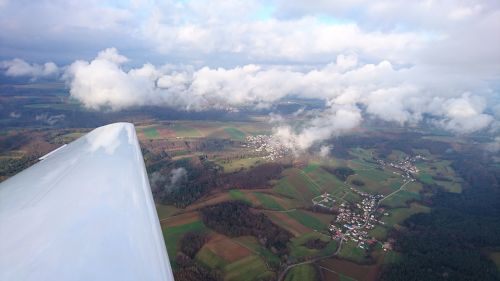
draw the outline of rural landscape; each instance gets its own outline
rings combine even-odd
[[[459,138],[430,128],[420,127],[411,130],[380,123],[366,124],[352,134],[328,139],[326,153],[316,153],[314,149],[298,154],[276,143],[272,137],[273,129],[268,112],[251,110],[236,112],[230,110],[188,114],[156,108],[100,113],[86,109],[66,95],[61,84],[3,84],[1,89],[0,174],[2,181],[35,163],[41,156],[76,139],[97,126],[120,120],[134,123],[140,143],[166,246],[176,280],[338,280],[342,281],[401,280],[401,276],[411,274],[418,280],[422,268],[435,271],[437,275],[446,274],[450,280],[470,280],[480,275],[482,280],[498,280],[500,257],[498,187],[500,159],[499,154],[483,153],[481,146],[487,144],[489,137]],[[302,122],[294,113],[297,109],[317,106],[315,102],[295,100],[276,105],[275,110],[297,122]],[[435,259],[456,258],[439,263]],[[463,262],[469,266],[456,267]]]
[[[345,0],[325,1],[287,0],[46,0],[38,1],[0,0],[0,281],[108,281],[500,281],[500,0]]]

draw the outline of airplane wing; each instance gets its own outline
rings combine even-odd
[[[128,123],[116,123],[98,128],[73,142],[43,157],[41,161],[0,184],[0,280],[174,280],[150,188],[146,171],[134,126]]]

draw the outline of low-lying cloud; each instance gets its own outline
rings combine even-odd
[[[171,170],[169,175],[167,176],[159,172],[155,172],[151,174],[150,180],[150,184],[152,189],[155,193],[167,194],[180,188],[187,182],[187,172],[185,168],[179,167]]]
[[[5,75],[11,77],[28,77],[34,80],[38,78],[52,77],[56,77],[59,73],[59,68],[55,63],[51,62],[44,63],[43,65],[35,64],[31,64],[21,59],[16,58],[16,59],[4,61],[0,62],[0,69],[3,69]]]
[[[491,90],[473,78],[469,79],[443,74],[436,80],[437,71],[415,67],[397,68],[390,62],[385,60],[377,63],[360,63],[355,54],[339,55],[335,62],[317,68],[307,69],[277,66],[247,65],[228,69],[203,67],[198,69],[168,65],[160,67],[149,64],[127,70],[123,65],[129,60],[118,53],[117,49],[111,48],[100,52],[93,61],[76,61],[68,67],[64,75],[70,89],[71,96],[79,100],[88,108],[97,109],[119,110],[133,106],[160,105],[191,110],[219,109],[252,105],[263,108],[269,107],[275,102],[290,95],[306,98],[324,99],[327,109],[310,119],[302,129],[284,125],[276,127],[275,133],[291,147],[302,150],[317,142],[348,131],[360,125],[364,118],[376,118],[401,125],[414,125],[425,121],[455,133],[470,133],[488,128],[495,120],[493,116],[486,113],[488,101],[483,92]],[[473,95],[472,89],[479,93]]]
[[[251,106],[258,108],[269,108],[276,102],[288,96],[323,99],[327,108],[320,112],[308,112],[305,123],[300,127],[292,127],[277,116],[272,117],[275,122],[275,135],[286,145],[295,151],[302,151],[323,140],[346,133],[357,127],[367,118],[374,118],[404,126],[413,126],[424,122],[458,134],[467,134],[487,129],[498,132],[498,94],[485,82],[474,75],[466,76],[433,68],[417,66],[400,67],[387,60],[372,63],[362,63],[354,53],[339,54],[334,62],[316,67],[302,66],[265,66],[252,64],[230,68],[218,68],[171,65],[156,66],[149,63],[133,68],[127,67],[128,58],[122,55],[114,48],[107,48],[90,61],[79,60],[64,68],[62,78],[67,83],[71,96],[88,108],[95,110],[120,110],[132,107],[150,105],[171,107],[197,111],[212,109],[224,109]],[[44,65],[30,64],[18,59],[1,63],[8,76],[30,76],[34,78],[55,75],[61,70],[54,64],[48,62]]]

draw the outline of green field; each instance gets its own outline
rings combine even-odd
[[[274,199],[271,195],[260,192],[254,192],[253,194],[255,195],[264,208],[270,209],[272,210],[283,211],[286,209],[279,204]]]
[[[242,169],[247,169],[260,163],[264,161],[262,158],[258,157],[251,157],[249,158],[237,159],[226,161],[216,161],[217,163],[223,167],[225,173],[230,173],[241,170]]]
[[[195,259],[203,265],[211,269],[222,269],[227,265],[230,263],[214,253],[206,247],[203,247],[197,254],[195,258]]]
[[[292,239],[290,245],[290,256],[295,259],[300,258],[306,257],[321,256],[325,256],[333,254],[337,248],[338,242],[331,240],[329,236],[316,232],[311,232]],[[322,241],[329,242],[324,249],[310,249],[304,246],[305,243],[312,239],[321,239]]]
[[[429,174],[424,172],[420,172],[418,178],[421,182],[428,184],[434,184],[434,179],[433,181],[432,175]]]
[[[156,204],[156,208],[159,219],[164,219],[171,216],[176,213],[180,211],[181,210],[171,205]]]
[[[300,198],[300,195],[297,190],[294,183],[290,182],[286,177],[281,179],[277,182],[277,183],[273,188],[274,191],[279,194],[284,195],[284,196],[293,198],[299,201],[305,201],[304,199]],[[306,203],[308,203],[307,200]]]
[[[407,202],[413,200],[418,200],[421,198],[420,194],[403,190],[401,190],[384,200],[381,204],[381,206],[386,206],[392,208],[405,207],[407,206]]]
[[[338,199],[344,195],[345,193],[349,191],[345,186],[345,184],[335,176],[320,167],[316,165],[309,165],[303,169],[304,173],[320,188],[321,193],[326,192],[330,193],[330,194]]]
[[[252,194],[254,194],[262,205],[264,207],[268,209],[277,210],[284,210],[284,208],[275,201],[272,196],[269,195],[264,193],[259,192],[255,192]]]
[[[379,240],[383,240],[386,238],[388,231],[384,226],[378,225],[372,229],[368,231],[369,238],[370,237],[374,237]]]
[[[266,248],[261,245],[254,236],[242,236],[241,237],[233,238],[233,240],[240,244],[249,249],[253,252],[258,254],[262,257],[268,261],[268,263],[279,264],[280,260],[279,257]]]
[[[199,232],[208,231],[204,224],[200,221],[195,221],[193,222],[177,226],[167,227],[162,230],[166,245],[169,256],[174,257],[176,256],[178,246],[181,238],[185,233],[193,231],[201,231]]]
[[[149,127],[151,128],[147,128],[143,129],[143,132],[146,137],[146,138],[151,139],[158,138],[159,136],[159,132],[158,134],[157,128],[153,127]]]
[[[199,132],[196,128],[190,127],[180,123],[171,123],[167,128],[174,131],[176,136],[179,137],[194,138],[203,136]]]
[[[237,140],[241,141],[245,139],[246,135],[245,133],[241,131],[236,128],[232,127],[223,128],[225,129],[223,130],[229,135],[231,139],[236,140]]]
[[[320,169],[320,165],[317,163],[309,163],[304,169],[303,167],[303,171],[306,173],[309,173],[314,171],[318,169],[319,167]]]
[[[407,218],[414,214],[425,212],[429,212],[430,208],[419,204],[413,203],[412,203],[409,208],[400,208],[392,209],[389,211],[390,215],[388,216],[384,216],[382,220],[387,226],[392,226],[396,224],[398,224],[405,220]]]
[[[366,253],[364,249],[359,248],[356,243],[352,241],[347,241],[349,242],[344,242],[342,246],[338,256],[341,258],[349,260],[357,263],[362,264],[367,262],[367,259],[365,253]]]
[[[295,168],[291,168],[283,172],[284,177],[280,179],[274,187],[273,190],[278,193],[288,197],[292,197],[298,201],[302,201],[306,205],[311,205],[312,203],[311,199],[323,193],[320,186],[316,183],[305,173],[301,170]]]
[[[289,212],[286,214],[296,220],[303,225],[309,228],[317,230],[322,230],[326,229],[327,225],[317,218],[312,216],[308,214],[303,211],[298,210],[294,210],[296,211]]]
[[[362,177],[371,181],[380,182],[382,182],[388,179],[393,176],[391,173],[384,170],[375,169],[372,169],[368,170],[359,170],[355,172],[360,175]]]
[[[255,255],[251,255],[242,259],[232,263],[224,267],[224,280],[245,281],[258,280],[266,277],[268,278],[274,276],[274,274],[268,270],[266,265],[260,257]]]
[[[232,199],[241,201],[245,202],[249,204],[251,204],[251,202],[244,193],[240,190],[236,189],[233,189],[229,191],[229,194]]]
[[[304,264],[302,265],[296,266],[291,269],[290,270],[287,274],[285,278],[286,281],[298,281],[313,280],[317,280],[317,275],[316,271],[312,265],[308,264]]]
[[[355,203],[361,201],[362,199],[363,198],[359,195],[351,191],[348,191],[343,197],[344,200],[351,203]]]

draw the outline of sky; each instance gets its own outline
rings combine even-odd
[[[161,105],[192,110],[248,106],[264,108],[287,96],[323,99],[327,106],[325,111],[307,113],[312,117],[306,127],[297,129],[278,121],[275,133],[298,149],[309,148],[313,143],[350,131],[372,117],[407,127],[425,123],[459,134],[486,132],[499,135],[500,121],[500,2],[496,0],[427,0],[419,1],[385,0],[316,1],[290,0],[259,1],[239,0],[124,1],[0,0],[0,71],[8,77],[25,77],[33,80],[50,78],[64,81],[71,95],[90,109],[119,110],[138,105]]]

